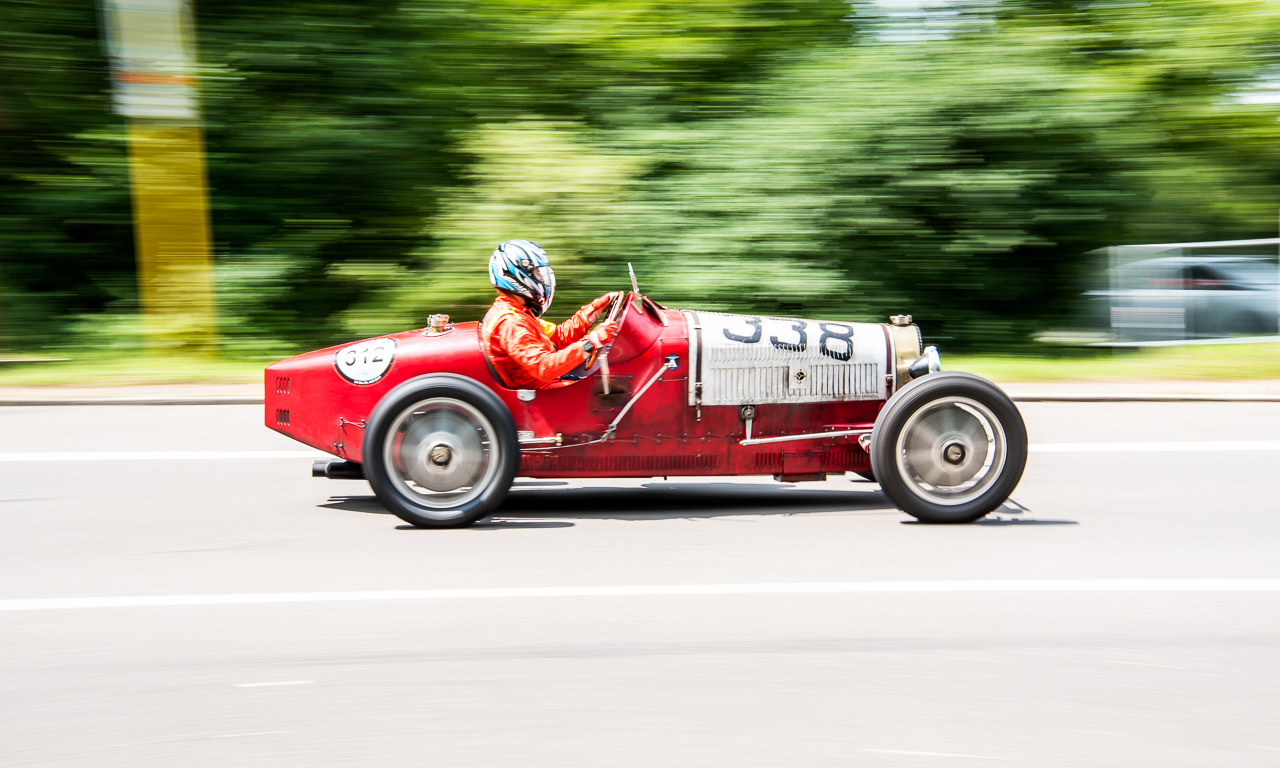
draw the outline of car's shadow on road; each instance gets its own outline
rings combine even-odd
[[[639,489],[599,486],[532,491],[514,490],[493,518],[524,517],[548,518],[563,515],[577,519],[594,519],[636,521],[680,519],[699,519],[732,516],[764,516],[843,512],[875,512],[898,514],[876,487],[868,483],[851,484],[848,490],[813,489],[786,484],[772,485],[727,482],[689,483],[654,482],[645,484]]]
[[[1003,518],[998,517],[986,517],[973,522],[972,525],[981,526],[1038,526],[1079,525],[1079,521],[1071,520],[1051,520],[1033,519]],[[900,523],[906,525],[931,526],[932,524],[921,522],[917,520],[905,520]],[[1010,510],[1002,509],[991,514],[997,515],[1001,512],[1006,512]]]
[[[639,487],[607,487],[563,488],[564,482],[517,482],[508,497],[493,515],[472,526],[471,530],[573,526],[571,521],[584,519],[634,521],[697,519],[736,516],[766,516],[845,512],[893,515],[901,514],[889,504],[877,487],[869,483],[851,483],[848,490],[809,489],[787,484],[772,485],[726,482],[696,483],[648,483]],[[374,514],[389,514],[375,496],[335,496],[320,507]]]
[[[654,521],[680,519],[691,520],[727,517],[780,516],[826,513],[901,516],[873,483],[851,482],[847,490],[810,488],[788,484],[767,484],[723,482],[685,483],[655,482],[636,487],[593,486],[569,489],[563,481],[519,481],[496,512],[466,530],[487,530],[572,527],[575,520]],[[1075,520],[1053,520],[1010,517],[1030,511],[1011,500],[991,515],[974,523],[980,526],[1078,525]],[[371,514],[391,514],[373,495],[334,496],[319,507]],[[914,520],[902,520],[903,525],[927,525]],[[406,524],[401,530],[420,530]]]

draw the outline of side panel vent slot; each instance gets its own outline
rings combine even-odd
[[[607,456],[594,458],[548,454],[526,454],[521,455],[522,466],[530,469],[539,468],[575,472],[646,472],[712,470],[718,465],[718,458],[713,455]]]
[[[870,455],[860,447],[855,445],[831,447],[826,449],[823,456],[823,464],[825,469],[838,471],[842,469],[847,470],[851,469],[858,470],[870,467]]]
[[[276,392],[280,394],[288,394],[290,390],[290,378],[286,377],[276,377]]]
[[[758,469],[781,469],[783,464],[783,457],[781,452],[762,452],[755,455],[755,467]]]
[[[276,409],[276,421],[278,425],[290,425],[290,411],[287,409]]]

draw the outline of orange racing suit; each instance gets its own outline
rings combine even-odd
[[[606,297],[584,306],[570,318],[558,326],[535,317],[522,301],[506,294],[500,294],[486,314],[481,327],[481,342],[484,353],[497,372],[501,382],[511,389],[537,389],[552,386],[563,376],[585,361],[587,355],[582,345],[577,343],[587,335],[592,321],[599,311],[598,304]]]

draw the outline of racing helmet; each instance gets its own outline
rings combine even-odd
[[[555,277],[545,251],[535,243],[527,240],[515,239],[500,243],[490,258],[489,271],[491,283],[498,290],[520,296],[536,317],[541,317],[551,305],[555,287]]]

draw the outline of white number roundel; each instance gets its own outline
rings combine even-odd
[[[340,375],[347,380],[358,385],[365,385],[375,383],[383,377],[390,367],[396,350],[396,340],[388,338],[383,338],[358,343],[344,347],[335,353],[335,366]]]

